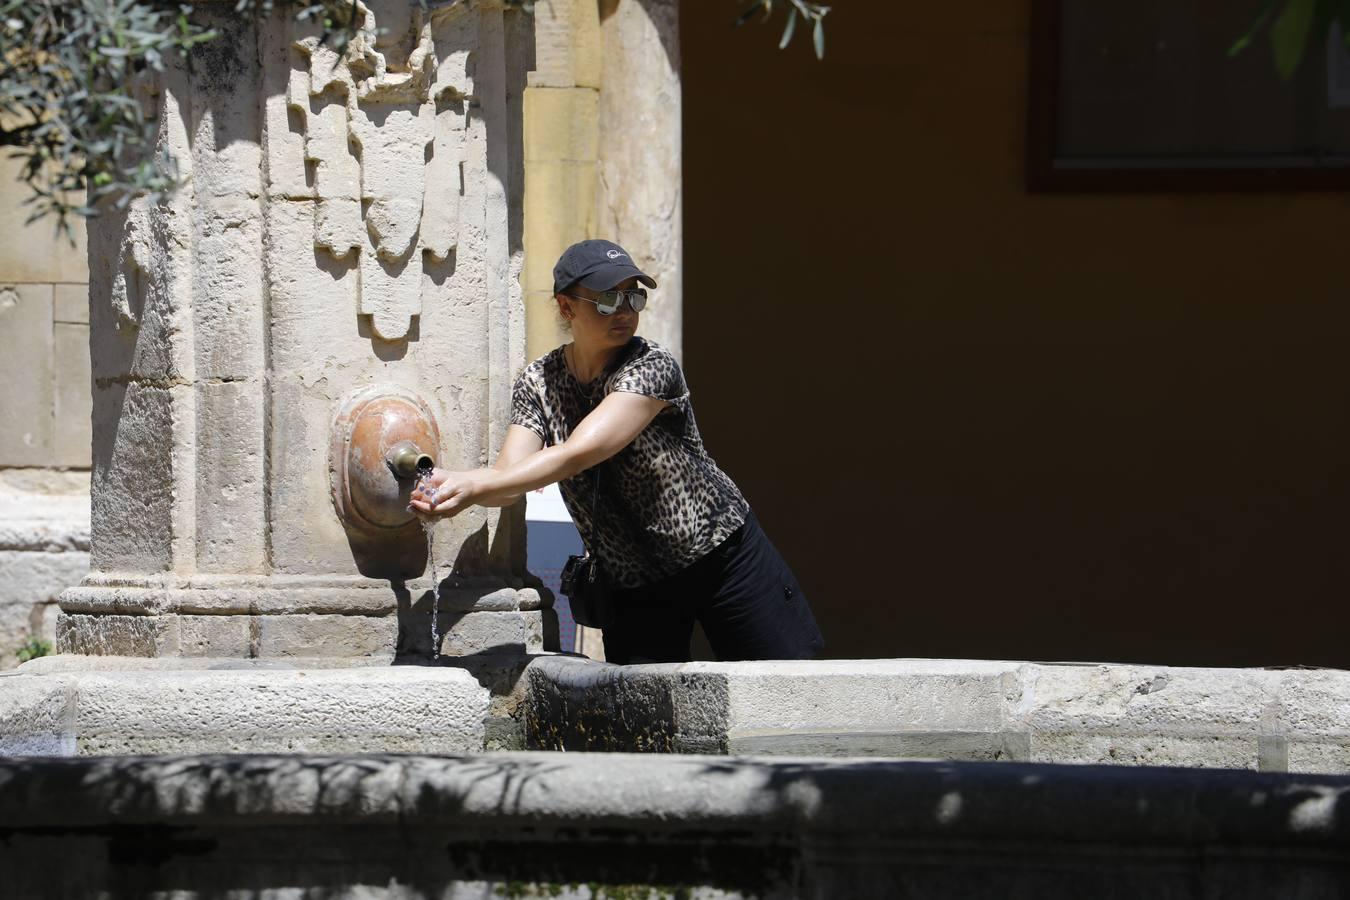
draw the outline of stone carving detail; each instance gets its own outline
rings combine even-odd
[[[112,306],[118,316],[115,323],[118,330],[138,328],[144,305],[147,277],[153,255],[150,243],[149,205],[145,198],[138,198],[131,203],[127,216],[110,295]]]
[[[315,245],[344,260],[355,252],[359,258],[358,315],[369,316],[375,335],[385,340],[405,339],[422,306],[422,292],[433,268],[450,260],[458,241],[465,120],[471,97],[468,63],[470,40],[453,39],[470,24],[463,1],[429,12],[403,0],[366,0],[364,26],[341,57],[313,35],[294,42],[308,67],[292,70],[287,100],[304,121],[306,162],[312,166]]]

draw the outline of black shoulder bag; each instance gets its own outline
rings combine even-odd
[[[588,548],[584,555],[570,555],[560,575],[560,590],[568,596],[573,618],[579,625],[603,628],[610,618],[610,592],[608,582],[592,549]],[[592,544],[597,544],[600,464],[596,464],[593,482],[593,498],[591,524]]]

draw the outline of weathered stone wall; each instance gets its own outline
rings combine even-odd
[[[22,164],[16,158],[0,157],[0,308],[0,409],[5,415],[0,434],[0,670],[18,664],[16,652],[32,638],[55,641],[55,599],[62,590],[78,582],[88,569],[91,388],[90,384],[87,268],[82,221],[73,220],[73,240],[55,235],[51,220],[25,224],[31,208],[23,206],[27,189],[17,178]]]

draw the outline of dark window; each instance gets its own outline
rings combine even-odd
[[[1309,47],[1297,72],[1286,82],[1277,74],[1267,30],[1243,52],[1230,58],[1227,51],[1250,26],[1261,4],[1226,0],[1145,0],[1124,5],[1075,0],[1033,0],[1031,119],[1029,173],[1033,190],[1269,190],[1350,188],[1350,56],[1337,29],[1324,47]]]

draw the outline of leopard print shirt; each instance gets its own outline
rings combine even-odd
[[[595,553],[613,585],[623,588],[639,587],[673,575],[710,552],[744,523],[749,506],[736,486],[707,453],[698,432],[688,390],[678,361],[659,345],[634,336],[611,368],[588,386],[581,386],[568,370],[561,347],[529,364],[514,385],[512,422],[540,435],[546,446],[562,443],[605,395],[621,390],[668,401],[669,405],[624,449],[604,462],[560,483],[562,497],[588,548]],[[599,471],[598,525],[592,521],[597,467]]]

